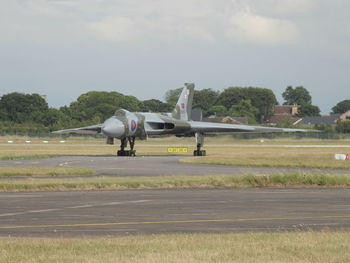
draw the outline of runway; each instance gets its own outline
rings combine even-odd
[[[141,234],[180,233],[223,233],[261,231],[289,231],[350,229],[350,188],[266,188],[264,189],[236,189],[232,190],[206,189],[197,190],[191,189],[167,190],[84,191],[56,192],[0,193],[0,237],[54,237],[115,236]]]
[[[335,229],[350,229],[350,188],[268,188],[264,189],[236,189],[232,190],[212,189],[140,190],[48,192],[0,193],[0,237],[71,237],[94,236],[116,236],[140,234],[179,233],[220,233],[260,231],[281,231]],[[211,165],[183,164],[178,161],[184,156],[153,156],[132,158],[128,157],[119,158],[107,156],[59,156],[54,158],[4,161],[0,161],[0,167],[54,167],[59,168],[80,167],[94,169],[98,176],[150,176],[262,174],[294,172],[315,173],[341,173],[348,174],[349,170],[335,169],[269,168],[263,167],[246,167]]]
[[[180,175],[184,176],[189,175],[231,175],[254,174],[291,173],[296,172],[308,173],[343,174],[349,174],[349,169],[322,169],[300,168],[266,167],[256,167],[234,166],[216,165],[194,164],[183,164],[178,161],[183,158],[192,158],[184,156],[158,156],[136,157],[124,157],[102,156],[58,156],[53,158],[41,159],[11,160],[4,160],[0,161],[0,167],[38,167],[61,168],[89,168],[95,170],[98,176],[115,176],[119,177],[140,176],[171,176]]]

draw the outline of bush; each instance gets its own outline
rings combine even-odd
[[[340,133],[350,133],[350,121],[338,121],[337,125],[336,126],[336,131]]]

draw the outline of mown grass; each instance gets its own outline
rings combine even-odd
[[[258,233],[236,234],[178,234],[122,237],[117,238],[47,239],[2,239],[0,243],[0,262],[8,263],[13,262],[23,263],[32,262],[88,262],[92,263],[125,262],[141,263],[148,262],[156,263],[161,262],[187,263],[208,262],[228,262],[261,263],[270,262],[307,263],[311,262],[344,263],[349,262],[350,254],[350,232],[295,232],[293,233]]]
[[[29,154],[25,155],[8,155],[2,156],[1,155],[0,160],[14,160],[31,159],[36,159],[49,158],[53,156],[54,155],[44,154]]]
[[[64,144],[66,145],[58,144],[44,144],[22,145],[15,145],[17,144],[10,145],[4,144],[0,144],[0,158],[11,159],[20,158],[30,156],[39,156],[40,158],[44,158],[52,156],[67,155],[115,155],[117,147],[115,146],[99,144],[86,144],[88,145],[80,144]]]
[[[39,191],[62,190],[96,190],[141,189],[154,189],[159,188],[163,189],[184,188],[234,188],[267,187],[290,187],[294,186],[301,187],[330,186],[346,187],[350,186],[350,175],[323,175],[293,173],[291,174],[259,175],[207,176],[178,176],[156,177],[120,177],[122,178],[108,177],[78,178],[61,178],[43,179],[39,178],[22,180],[0,180],[0,191]]]
[[[334,160],[334,154],[339,153],[350,153],[350,149],[344,148],[290,148],[278,147],[274,148],[261,146],[261,147],[238,147],[228,147],[222,148],[218,147],[216,148],[208,147],[207,150],[209,156],[188,158],[182,159],[181,162],[185,163],[208,164],[228,165],[245,166],[277,167],[288,167],[311,168],[322,168],[320,169],[328,168],[333,169],[337,168],[344,169],[350,169],[350,161],[340,161]]]
[[[227,165],[293,167],[310,168],[337,168],[350,169],[350,161],[338,161],[334,160],[334,154],[339,153],[350,153],[350,147],[346,148],[342,148],[339,146],[350,145],[350,140],[327,140],[305,139],[298,140],[294,139],[278,139],[272,140],[264,139],[263,143],[258,140],[235,140],[228,136],[222,137],[212,137],[206,138],[205,148],[208,156],[190,159],[186,158],[183,162]],[[6,159],[27,158],[46,158],[55,155],[83,155],[106,156],[115,156],[117,151],[118,145],[105,145],[103,139],[93,139],[84,141],[78,138],[68,139],[65,145],[58,143],[52,144],[24,144],[20,145],[16,144],[0,144],[0,158]],[[169,137],[165,138],[151,139],[147,141],[138,141],[136,145],[137,155],[168,155],[167,150],[168,147],[188,147],[190,151],[186,154],[176,154],[191,156],[195,144],[193,138],[183,138]],[[297,145],[295,144],[312,146],[308,148],[286,148],[285,145]],[[317,148],[318,145],[330,146],[331,144],[340,147],[323,148]]]
[[[7,167],[1,167],[0,172],[0,178],[3,177],[48,177],[71,176],[81,176],[94,175],[95,171],[90,169],[82,168],[35,168]]]

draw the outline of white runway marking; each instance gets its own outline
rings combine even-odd
[[[66,208],[68,209],[87,208],[96,207],[105,206],[122,205],[122,204],[137,203],[149,202],[152,200],[134,200],[136,201],[131,201],[117,202],[113,202],[97,204],[89,204],[77,206],[69,207]]]
[[[42,210],[32,210],[27,212],[30,213],[42,213],[47,212],[58,211],[62,209],[44,209]]]
[[[113,202],[104,203],[94,204],[87,204],[78,206],[59,208],[47,209],[37,210],[33,210],[20,212],[10,213],[0,214],[0,217],[5,217],[21,215],[35,213],[41,213],[57,211],[61,211],[67,209],[72,209],[89,208],[93,207],[110,206],[128,204],[136,203],[140,203],[149,202],[153,200],[135,200],[133,201]]]

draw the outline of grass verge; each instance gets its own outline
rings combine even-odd
[[[154,263],[161,262],[187,263],[208,262],[252,262],[256,263],[265,262],[287,262],[291,263],[322,262],[335,263],[348,262],[350,255],[350,232],[304,232],[302,233],[259,233],[237,234],[186,234],[182,235],[176,234],[164,235],[134,236],[114,238],[52,239],[2,239],[0,243],[0,262],[16,262],[20,263],[35,262],[88,262],[92,263],[125,262],[150,262]]]
[[[43,179],[37,178],[22,180],[0,180],[0,191],[43,191],[66,190],[99,190],[103,189],[107,190],[120,189],[154,189],[191,188],[238,188],[261,187],[290,187],[294,186],[303,187],[326,186],[350,187],[350,175],[323,175],[293,173],[291,174],[257,175],[225,176],[178,176],[156,177],[123,177],[119,178],[111,177],[83,178],[65,178]]]
[[[29,154],[25,155],[14,155],[2,156],[1,155],[0,160],[14,160],[31,159],[40,159],[49,158],[53,156],[54,155],[42,154]]]
[[[29,168],[7,167],[1,167],[0,174],[0,178],[3,177],[48,177],[71,176],[84,176],[91,175],[95,174],[95,171],[90,169],[80,168]]]
[[[213,149],[210,156],[202,157],[183,158],[179,161],[183,163],[200,164],[208,164],[240,166],[272,167],[312,168],[327,169],[350,169],[350,161],[342,161],[334,160],[334,153],[343,153],[344,149],[335,148],[333,149],[314,148],[306,149],[260,148],[234,148],[236,149],[218,152],[217,149]]]

